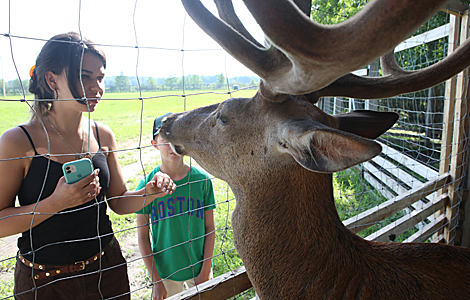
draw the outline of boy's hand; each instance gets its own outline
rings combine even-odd
[[[148,183],[147,187],[148,189],[148,193],[152,194],[156,193],[158,198],[164,196],[159,192],[163,192],[166,194],[171,194],[175,191],[176,187],[176,185],[167,174],[161,172],[157,172],[154,176],[152,180]]]
[[[195,282],[197,286],[198,285],[211,279],[210,276],[211,275],[210,272],[207,274],[202,274],[205,273],[201,271],[199,275],[195,278]]]
[[[155,300],[163,300],[163,299],[167,298],[167,292],[165,287],[162,281],[158,282],[153,285],[152,299]]]

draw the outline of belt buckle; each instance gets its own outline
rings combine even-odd
[[[78,272],[79,271],[84,270],[86,265],[85,266],[85,262],[83,261],[78,261],[73,264],[75,265],[80,265],[79,268]]]

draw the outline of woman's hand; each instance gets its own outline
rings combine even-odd
[[[165,287],[162,281],[159,281],[153,285],[152,299],[155,300],[159,300],[166,299],[167,297],[167,292]]]
[[[148,182],[146,186],[146,190],[147,194],[151,194],[151,195],[155,194],[157,198],[165,196],[174,192],[176,188],[176,185],[167,174],[161,172],[157,172],[152,179]]]
[[[53,202],[59,206],[58,212],[59,211],[69,208],[78,206],[88,202],[96,197],[95,195],[99,194],[101,190],[99,183],[99,176],[98,178],[99,169],[95,169],[93,173],[84,178],[77,182],[70,184],[66,183],[65,178],[62,176],[59,180],[54,192],[51,196],[57,201]]]

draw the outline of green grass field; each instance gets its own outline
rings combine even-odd
[[[170,96],[167,92],[151,92],[141,94],[143,99],[139,100],[140,95],[136,93],[107,93],[100,103],[97,110],[91,115],[92,119],[105,123],[113,129],[118,144],[122,145],[138,141],[142,131],[143,145],[147,145],[155,117],[168,112],[180,112],[224,101],[231,97],[222,91],[218,95],[213,93],[192,95],[185,97],[181,97],[182,91],[173,91]],[[234,196],[226,183],[218,179],[213,179],[214,191],[218,205],[215,211],[216,233],[216,241],[213,264],[214,276],[217,276],[243,265],[233,246],[233,234],[231,230],[231,213],[235,206]],[[0,125],[0,132],[28,121],[29,117],[29,107],[25,102],[11,101],[2,101],[0,105],[0,111],[2,118]],[[354,197],[345,196],[355,194],[361,183],[337,180],[335,176],[336,181],[335,188],[339,199],[338,206],[340,212],[350,211],[359,204]],[[117,233],[118,238],[136,234],[135,215],[118,216],[108,209],[114,229]],[[12,296],[13,279],[0,283],[0,298]],[[122,166],[136,161],[130,151],[120,153],[120,165]],[[11,272],[14,261],[10,260],[0,263],[0,272]],[[143,175],[143,171],[128,181],[128,189],[135,189],[138,182]],[[244,90],[231,95],[235,97],[250,97],[256,94],[256,90]],[[159,163],[157,154],[156,159],[152,164],[144,166],[146,174]],[[236,299],[249,299],[254,296],[251,292],[245,296]]]
[[[165,113],[170,112],[176,113],[224,101],[231,97],[223,90],[219,90],[217,94],[212,91],[207,94],[203,94],[202,91],[191,91],[194,95],[189,95],[182,98],[182,91],[175,91],[145,92],[141,96],[137,93],[106,93],[95,112],[91,114],[91,119],[105,123],[112,128],[115,134],[118,145],[130,140],[138,140],[142,128],[142,136],[150,136],[154,118]],[[10,101],[4,101],[0,102],[0,113],[2,121],[0,124],[0,131],[1,133],[10,128],[18,125],[27,122],[29,118],[29,107],[27,103],[18,101],[21,97],[18,96],[14,97],[7,97]],[[256,90],[242,90],[233,94],[234,97],[252,97],[256,92]],[[26,100],[33,100],[31,94]]]
[[[213,93],[192,95],[181,97],[182,91],[172,91],[171,96],[166,92],[155,92],[143,93],[140,97],[139,93],[107,93],[100,103],[97,110],[90,115],[92,119],[106,124],[112,128],[115,134],[118,145],[122,145],[138,141],[140,137],[141,127],[144,144],[148,143],[155,117],[168,112],[180,112],[224,101],[231,97],[222,90],[217,94]],[[235,206],[234,196],[226,183],[218,179],[214,179],[213,183],[216,200],[218,206],[215,211],[216,233],[216,241],[213,264],[214,276],[217,276],[243,265],[233,246],[233,235],[231,229],[231,213]],[[8,129],[28,121],[30,116],[28,103],[17,101],[21,97],[8,97],[9,101],[0,101],[0,112],[2,120],[0,127],[1,134]],[[117,233],[118,238],[122,238],[126,235],[136,235],[135,215],[131,214],[123,216],[118,215],[108,210],[114,229]],[[1,281],[0,286],[0,298],[5,298],[13,295],[13,276],[9,280]],[[14,267],[14,260],[4,258],[0,262],[0,272],[6,272],[11,273]],[[136,161],[131,154],[132,151],[119,153],[121,167]],[[138,173],[135,177],[128,181],[128,189],[135,189],[138,182],[143,175],[143,171]],[[245,90],[235,93],[233,97],[252,97],[257,90]],[[157,154],[153,164],[145,165],[145,173],[149,172],[160,162]],[[245,299],[251,298],[253,294],[249,293]],[[32,100],[31,96],[26,100]],[[237,299],[244,299],[244,296]]]

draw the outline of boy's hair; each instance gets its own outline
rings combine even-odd
[[[155,139],[155,138],[159,133],[162,126],[162,120],[166,117],[172,114],[171,112],[170,112],[155,118],[153,126],[152,134],[152,138]]]

